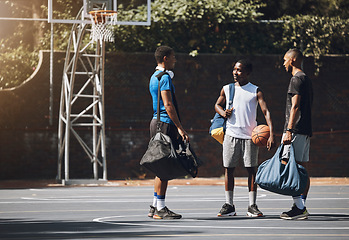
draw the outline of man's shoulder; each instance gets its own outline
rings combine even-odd
[[[163,81],[170,81],[171,79],[171,78],[168,73],[158,70],[156,70],[152,75],[150,79],[150,82],[158,81],[159,79],[160,76],[160,80]]]
[[[304,81],[308,81],[309,79],[307,75],[302,71],[297,72],[295,75],[292,76],[291,81],[299,81],[303,82]]]
[[[230,86],[231,86],[235,87],[235,83],[230,83],[225,85],[222,87],[222,88],[224,92],[225,93],[229,91],[230,91]]]
[[[258,86],[250,82],[249,81],[248,86],[255,88],[258,88]]]

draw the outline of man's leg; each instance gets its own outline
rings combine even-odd
[[[236,216],[235,207],[233,203],[234,187],[235,183],[234,176],[234,170],[237,165],[241,155],[241,140],[225,134],[223,144],[223,153],[222,151],[223,158],[223,162],[225,178],[225,197],[226,201],[217,215],[220,216]]]
[[[257,184],[255,182],[256,175],[256,171],[255,167],[248,167],[246,168],[248,172],[248,185],[249,191],[253,191],[256,192],[257,190]]]
[[[168,184],[168,181],[164,181],[157,177],[155,179],[155,185],[154,189],[156,190],[157,196],[157,207],[156,205],[157,210],[161,210],[162,209],[166,206],[165,204],[165,200],[166,192]]]
[[[154,187],[153,202],[151,206],[150,204],[150,209],[148,215],[148,217],[153,218],[157,205],[157,185],[156,183],[157,179],[156,181],[157,176],[154,180]]]
[[[310,178],[308,174],[308,181],[305,189],[302,195],[301,194],[302,201],[303,199],[303,204],[305,205],[307,197],[310,187]],[[308,167],[308,162],[299,162],[298,164],[302,165],[306,170]]]
[[[168,180],[162,180],[156,176],[155,181],[155,185],[154,189],[156,190],[157,194],[157,204],[154,215],[153,216],[154,219],[180,219],[182,216],[171,211],[166,207],[165,200],[166,192],[168,184]]]
[[[255,205],[256,204],[257,188],[257,184],[255,182],[256,172],[254,167],[249,167],[247,168],[246,168],[248,172],[248,180],[249,198],[249,206]]]
[[[310,180],[308,176],[307,184],[305,189],[302,195],[294,196],[293,201],[294,203],[290,211],[284,212],[279,216],[283,219],[289,220],[296,219],[307,219],[309,214],[305,206],[305,202],[310,186]],[[306,168],[307,168],[307,163],[309,160],[309,156],[310,140],[309,136],[298,134],[293,134],[293,138],[292,143],[294,151],[295,159],[297,162],[299,164]],[[284,146],[289,146],[288,144]]]
[[[236,168],[225,168],[225,187],[226,203],[227,203],[233,206],[233,196],[235,183],[234,174],[234,169]]]
[[[248,179],[249,199],[249,205],[247,213],[248,216],[253,217],[262,217],[263,215],[263,214],[258,208],[256,204],[257,192],[257,185],[255,182],[256,175],[256,171],[255,167],[247,167],[248,175]]]
[[[236,168],[224,168],[225,170],[225,203],[222,207],[220,211],[217,216],[221,217],[224,216],[234,216],[236,215],[234,203],[233,205],[234,186],[235,185],[234,174],[234,169]]]

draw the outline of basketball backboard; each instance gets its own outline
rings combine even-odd
[[[81,15],[81,19],[63,19],[54,17],[53,13],[55,9],[54,0],[48,0],[48,23],[71,23],[69,24],[77,23],[83,23],[90,24],[91,22],[89,12],[93,10],[109,10],[118,11],[118,0],[83,0],[83,11]],[[147,18],[143,21],[118,21],[116,25],[144,25],[149,26],[151,23],[151,0],[143,0],[144,4],[147,9]]]

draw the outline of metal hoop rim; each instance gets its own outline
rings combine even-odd
[[[116,19],[117,15],[117,11],[111,10],[93,10],[95,11],[90,11],[89,13],[91,17],[92,23],[99,24],[113,24],[113,23]]]
[[[117,11],[111,10],[95,10],[91,11],[88,13],[94,16],[109,16],[116,15],[117,13]]]

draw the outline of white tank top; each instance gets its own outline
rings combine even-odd
[[[258,87],[251,83],[249,83],[241,87],[235,85],[235,92],[233,100],[233,107],[234,109],[231,116],[227,119],[226,128],[226,134],[233,137],[243,139],[251,139],[252,130],[257,126],[256,116],[257,114],[257,91]],[[229,108],[229,85],[225,85],[223,88],[226,96],[226,108]]]

